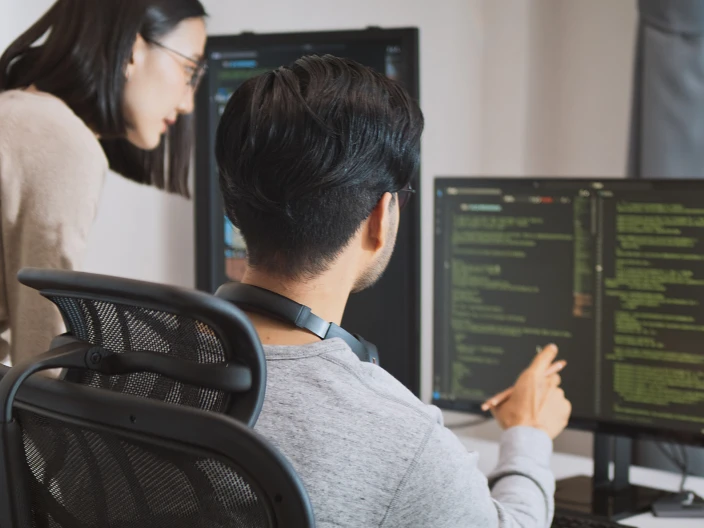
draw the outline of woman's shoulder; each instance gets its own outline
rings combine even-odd
[[[61,100],[48,94],[13,90],[0,93],[0,190],[2,194],[3,214],[19,214],[19,208],[39,207],[42,211],[41,218],[46,224],[57,225],[79,217],[87,210],[91,216],[98,201],[108,166],[107,160],[98,139],[76,114]],[[79,203],[83,205],[74,209],[62,205]],[[50,207],[46,204],[59,204],[63,206]]]
[[[20,144],[31,144],[52,145],[65,149],[67,153],[80,150],[84,156],[89,153],[101,157],[105,156],[95,135],[75,113],[60,99],[50,94],[36,91],[20,90],[8,90],[0,93],[0,146],[10,147]]]
[[[35,90],[11,89],[0,92],[0,111],[4,114],[11,116],[18,116],[22,114],[29,114],[38,115],[45,114],[49,118],[55,117],[64,118],[70,115],[74,119],[78,118],[60,98],[48,93]]]

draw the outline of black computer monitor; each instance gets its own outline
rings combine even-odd
[[[241,280],[246,256],[245,243],[224,215],[214,156],[214,143],[217,125],[231,94],[248,78],[293,62],[302,56],[330,54],[355,60],[399,81],[415,99],[419,96],[418,30],[414,28],[385,29],[370,28],[366,30],[268,34],[247,33],[229,36],[213,36],[209,38],[206,51],[209,68],[197,95],[196,115],[197,130],[195,202],[196,206],[196,284],[199,289],[212,292],[227,280]],[[342,322],[345,329],[360,335],[378,347],[382,366],[415,394],[419,394],[420,376],[420,190],[420,181],[417,175],[413,185],[417,193],[403,212],[394,255],[385,274],[373,288],[351,296]]]
[[[482,401],[512,384],[540,347],[555,342],[568,365],[562,374],[564,391],[574,407],[570,426],[619,437],[651,437],[704,446],[704,181],[438,178],[435,185],[435,296],[433,402],[443,408],[479,413]],[[595,466],[595,476],[605,468]],[[628,468],[629,459],[619,461]]]

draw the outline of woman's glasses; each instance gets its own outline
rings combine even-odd
[[[188,84],[195,92],[207,69],[207,64],[205,60],[197,61],[179,52],[156,41],[148,40],[147,42],[164,50],[172,53],[188,61],[192,66],[186,66],[187,73],[189,76]]]

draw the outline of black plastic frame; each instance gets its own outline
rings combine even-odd
[[[521,186],[532,189],[539,189],[548,187],[552,190],[557,189],[562,181],[567,186],[581,183],[587,185],[602,182],[610,188],[621,185],[629,189],[689,188],[693,185],[704,185],[701,181],[667,179],[659,180],[638,180],[614,178],[555,178],[476,177],[436,177],[434,187],[434,197],[441,187],[466,184],[469,180],[473,185],[491,187],[499,185]],[[619,436],[633,439],[656,440],[663,440],[695,446],[704,446],[704,433],[698,434],[688,431],[682,431],[615,422],[615,421],[586,419],[572,416],[567,427],[571,429],[588,431],[601,435]],[[487,417],[492,415],[481,410],[481,402],[476,403],[439,399],[433,399],[432,403],[442,409],[482,415]],[[440,346],[439,336],[436,330],[441,324],[439,311],[434,310],[433,333],[434,353]],[[434,259],[433,282],[434,292],[438,292],[442,287],[440,270],[436,268]],[[435,237],[434,249],[436,256],[441,250],[441,238]],[[437,213],[434,206],[434,218]]]
[[[313,511],[305,488],[288,460],[279,453],[268,441],[240,422],[228,416],[83,386],[63,381],[34,376],[26,381],[18,391],[14,407],[77,426],[117,434],[135,441],[176,449],[186,454],[217,459],[229,466],[237,468],[264,495],[275,526],[289,526],[292,521],[303,528],[315,526]],[[0,476],[12,485],[0,487],[0,526],[12,527],[9,506],[17,495],[16,489],[27,488],[29,476],[25,465],[15,463],[19,449],[24,461],[23,447],[16,445],[19,430],[14,420],[8,424],[1,424],[0,441]],[[3,379],[10,370],[0,364],[0,375]]]
[[[223,347],[226,359],[234,362],[244,362],[251,370],[251,388],[248,392],[226,395],[227,414],[254,426],[264,402],[266,383],[266,364],[264,352],[258,336],[248,317],[234,305],[207,293],[178,287],[110,276],[72,271],[29,268],[24,268],[18,274],[19,281],[23,284],[38,290],[44,297],[57,296],[84,299],[136,306],[190,318],[205,323],[215,332]]]

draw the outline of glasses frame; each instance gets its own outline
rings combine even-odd
[[[184,59],[193,65],[194,65],[194,71],[187,83],[194,91],[197,89],[208,68],[206,59],[198,61],[180,52],[162,44],[156,41],[144,39],[149,43],[157,47],[174,54]]]

